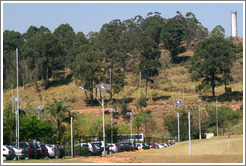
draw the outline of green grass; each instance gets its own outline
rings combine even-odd
[[[101,163],[147,163],[243,163],[243,135],[231,135],[230,141],[229,154],[228,151],[228,137],[224,136],[214,137],[210,139],[194,140],[191,141],[191,155],[189,155],[189,142],[187,141],[181,142],[166,148],[161,149],[139,150],[132,152],[122,152],[108,155],[105,157],[74,157],[76,158],[67,157],[64,159],[37,160],[30,160],[10,161],[6,161],[3,163],[88,163],[92,162]]]
[[[114,157],[125,156],[135,157],[137,162],[156,163],[190,163],[238,163],[243,162],[243,136],[239,135],[236,136],[231,136],[230,140],[229,155],[227,150],[228,144],[228,140],[227,136],[222,137],[215,137],[211,139],[196,140],[192,140],[191,145],[191,150],[192,156],[189,155],[189,142],[185,141],[171,146],[167,148],[159,149],[153,149],[139,153],[138,151],[134,152],[128,152],[112,154],[107,157],[116,156]]]

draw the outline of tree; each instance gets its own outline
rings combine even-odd
[[[212,31],[210,35],[219,35],[223,37],[225,36],[225,30],[221,25],[217,25]]]
[[[3,33],[3,81],[3,89],[10,88],[11,83],[12,85],[13,83],[15,88],[16,86],[16,48],[18,48],[19,54],[19,61],[23,60],[22,59],[21,52],[22,45],[24,44],[24,40],[21,34],[18,32],[6,30]],[[22,67],[19,62],[19,70],[20,82],[21,86],[23,84],[22,77]]]
[[[53,102],[53,104],[49,104],[47,107],[47,109],[51,116],[52,116],[53,120],[56,125],[57,133],[60,138],[61,136],[61,123],[65,121],[67,117],[68,118],[69,118],[68,114],[70,113],[69,108],[71,108],[71,106],[69,105],[65,105],[65,103],[61,100],[62,101],[57,101],[54,97]]]
[[[228,57],[228,60],[232,59],[231,58],[230,54],[232,49],[229,47],[233,47],[232,46],[228,40],[220,36],[215,35],[210,37],[206,38],[198,43],[191,61],[191,65],[188,71],[192,74],[191,75],[192,80],[198,80],[202,79],[201,84],[197,85],[197,90],[201,90],[203,89],[207,90],[210,87],[212,91],[213,98],[215,98],[215,87],[222,84],[221,83],[221,74],[223,74],[223,66],[225,57]]]
[[[19,127],[20,136],[21,138],[19,139],[26,139],[26,140],[30,139],[34,139],[46,137],[52,137],[55,131],[51,124],[49,122],[41,120],[38,120],[38,118],[36,116],[28,114],[29,115],[23,116],[21,117]]]
[[[49,87],[49,83],[48,81],[51,76],[52,76],[52,72],[55,70],[62,69],[63,67],[62,63],[64,62],[63,57],[64,53],[61,45],[59,41],[53,34],[48,32],[49,33],[38,32],[38,33],[27,41],[24,46],[23,51],[24,49],[23,54],[27,62],[27,64],[29,71],[30,77],[35,80],[37,81],[42,79],[44,82],[43,86],[47,89]]]
[[[5,108],[3,110],[3,130],[4,128],[3,132],[5,137],[4,138],[4,142],[11,142],[14,136],[15,124],[16,124],[15,122],[15,111],[13,107],[13,110],[14,112],[12,112],[12,106],[10,102],[8,101],[6,102],[5,103]]]
[[[61,24],[60,26],[56,28],[53,34],[61,41],[62,45],[63,49],[64,47],[65,58],[65,62],[64,60],[65,66],[68,66],[69,63],[70,65],[72,61],[71,50],[73,46],[73,42],[75,37],[75,33],[72,27],[68,24]]]
[[[128,56],[125,51],[121,46],[119,43],[120,37],[124,29],[124,24],[122,24],[120,20],[116,19],[117,20],[113,20],[109,23],[104,24],[100,30],[99,34],[97,36],[96,34],[95,46],[98,50],[105,53],[105,62],[106,66],[105,71],[109,71],[110,67],[111,69],[112,85],[111,89],[112,93],[110,93],[110,100],[112,100],[112,96],[115,94],[119,93],[121,89],[125,86],[126,83],[125,78],[125,74],[126,62],[128,58]],[[108,80],[104,80],[104,82],[109,82],[109,78],[108,76]]]
[[[145,18],[141,24],[142,30],[143,28],[143,33],[144,35],[149,37],[158,44],[160,43],[160,36],[165,20],[161,17],[161,13],[157,12],[151,13],[153,12],[150,12],[146,15],[148,16],[146,19]]]
[[[143,50],[140,54],[140,58],[139,69],[140,70],[142,74],[142,78],[145,79],[146,83],[145,96],[145,101],[147,98],[147,92],[148,82],[154,82],[153,78],[159,75],[159,71],[158,70],[161,66],[160,61],[159,63],[160,54],[161,56],[159,49],[157,45],[151,38],[147,37],[146,40],[143,41]]]
[[[164,45],[165,48],[170,51],[172,60],[170,61],[174,62],[178,53],[179,45],[180,45],[182,40],[183,40],[184,34],[184,29],[183,25],[178,22],[174,19],[169,19],[165,24],[162,29],[160,36],[160,41],[163,41]]]

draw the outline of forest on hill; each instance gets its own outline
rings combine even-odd
[[[234,42],[239,40],[225,37],[225,29],[218,24],[210,33],[197,19],[194,13],[190,12],[183,15],[178,10],[174,18],[163,18],[159,12],[149,12],[145,18],[139,15],[129,19],[123,20],[116,19],[104,24],[98,32],[91,32],[86,35],[81,32],[75,33],[72,27],[68,24],[61,24],[52,32],[46,27],[42,26],[38,27],[32,26],[24,33],[6,30],[3,33],[3,78],[4,100],[4,141],[11,140],[14,136],[15,122],[10,99],[12,92],[12,88],[16,89],[16,48],[18,48],[19,66],[19,86],[23,88],[21,94],[26,105],[22,110],[23,126],[33,124],[37,125],[36,131],[45,130],[38,133],[39,137],[47,136],[46,130],[50,131],[49,136],[56,136],[61,141],[64,136],[69,136],[69,116],[75,116],[75,135],[80,136],[101,134],[101,118],[91,113],[79,113],[69,111],[82,105],[90,109],[99,106],[95,96],[100,96],[101,92],[94,86],[100,84],[108,84],[112,89],[106,93],[106,106],[118,109],[114,116],[129,121],[129,107],[136,109],[133,121],[134,132],[141,132],[147,135],[162,135],[176,136],[175,117],[170,109],[163,116],[161,101],[166,99],[169,103],[176,97],[180,97],[180,89],[186,92],[186,103],[192,103],[200,98],[210,103],[220,100],[221,134],[223,134],[236,126],[236,133],[241,132],[242,124],[242,102],[243,78],[242,74],[243,66],[243,49],[242,42]],[[214,115],[214,106],[204,104],[211,117],[204,117],[203,132],[214,132],[215,126]],[[32,114],[33,107],[46,91],[46,105],[41,120],[37,120]],[[182,110],[190,110],[194,112],[194,126],[193,135],[195,139],[198,135],[197,124],[197,105],[188,105]],[[122,134],[129,133],[128,126],[121,122],[114,125],[114,132]],[[21,133],[30,138],[37,134],[34,129],[30,131],[23,127]],[[232,95],[226,95],[224,91],[229,84],[233,89]],[[181,116],[182,122],[185,126],[188,112],[184,111]],[[77,99],[82,92],[78,87],[82,87],[96,95],[84,91],[83,98]],[[230,102],[237,106],[237,112],[230,107]],[[182,141],[187,138],[187,133],[183,132]],[[110,134],[110,124],[107,128]],[[92,117],[89,121],[87,117]],[[183,127],[183,131],[188,127]],[[81,130],[82,126],[86,129]],[[37,127],[41,125],[42,129]]]

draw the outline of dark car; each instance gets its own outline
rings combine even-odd
[[[32,151],[30,158],[38,159],[42,158],[43,154],[43,151],[41,147],[38,147],[37,143],[32,142],[28,142],[29,145]]]
[[[128,151],[134,150],[134,146],[130,143],[118,143],[120,144],[116,144],[118,148],[118,150],[119,152]]]
[[[49,158],[49,155],[47,147],[46,148],[45,144],[38,144],[38,148],[41,148],[42,149],[42,153],[40,154],[40,158],[47,159]],[[41,151],[41,150],[40,149],[40,151]]]
[[[29,153],[27,149],[24,149],[20,147],[19,148],[16,146],[11,147],[15,150],[15,154],[17,159],[25,159],[25,160],[29,159]]]
[[[64,156],[64,149],[62,145],[58,144],[56,145],[58,148],[60,152],[59,157],[59,158],[63,158]]]
[[[101,155],[104,150],[104,145],[103,147],[102,142],[91,142],[91,144],[93,147],[94,145],[96,149],[100,148],[99,149],[99,151],[97,150],[97,155]],[[107,143],[105,145],[105,149],[107,152],[108,154],[109,152],[109,147]]]

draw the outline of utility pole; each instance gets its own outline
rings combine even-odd
[[[218,135],[218,116],[217,103],[217,99],[216,101],[216,113],[217,125],[217,137]]]
[[[191,134],[190,121],[190,112],[188,112],[188,117],[189,131],[189,155],[191,155]]]
[[[17,102],[17,120],[18,124],[17,131],[17,146],[19,150],[19,100]],[[17,74],[17,99],[19,99],[18,89],[18,48],[16,48],[16,64],[17,68],[16,66]],[[19,155],[18,158],[19,160]]]
[[[180,142],[180,131],[179,118],[179,105],[178,105],[177,109],[177,113],[178,127],[178,142]]]
[[[111,84],[112,84],[111,80],[112,82],[112,73],[111,75],[112,70],[110,66],[109,71],[110,77],[110,106],[112,103],[112,85]]]
[[[74,156],[73,151],[73,117],[71,117],[71,157],[73,157]],[[81,145],[80,144],[80,146],[81,146]]]

